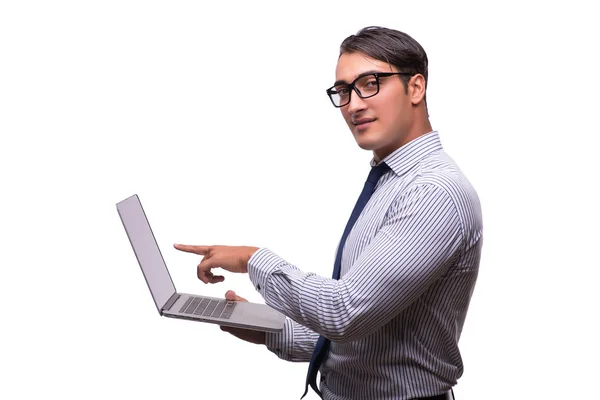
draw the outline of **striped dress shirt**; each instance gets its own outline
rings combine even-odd
[[[378,400],[400,400],[437,395],[448,391],[462,374],[463,366],[458,343],[478,273],[482,242],[482,216],[477,193],[451,158],[444,152],[437,132],[433,131],[418,138],[401,147],[384,159],[391,169],[381,177],[372,196],[360,215],[348,237],[343,250],[340,280],[303,272],[266,248],[258,249],[248,263],[249,277],[268,305],[287,316],[283,333],[267,333],[267,347],[281,358],[290,361],[309,361],[319,334],[331,339],[330,351],[320,369],[321,376],[320,387],[325,400],[367,399]]]

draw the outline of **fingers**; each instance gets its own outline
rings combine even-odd
[[[181,251],[200,255],[205,256],[203,260],[198,267],[197,271],[197,275],[200,280],[205,283],[213,283],[224,282],[224,276],[215,275],[209,270],[213,268],[212,264],[209,260],[210,255],[208,254],[211,246],[188,245],[180,244],[174,244],[174,248]]]
[[[197,275],[198,279],[205,283],[216,283],[223,282],[225,278],[220,275],[214,275],[211,270],[214,268],[219,268],[220,266],[214,264],[214,260],[209,258],[205,257],[197,267]]]
[[[208,253],[210,246],[185,245],[183,244],[174,244],[174,248],[181,251],[201,255],[205,255]]]
[[[245,336],[247,335],[247,331],[240,328],[231,327],[225,326],[220,326],[220,329],[225,332],[229,333],[238,338],[243,340],[247,340]]]
[[[229,327],[225,326],[220,326],[221,330],[229,333],[238,338],[251,343],[264,345],[266,341],[266,337],[265,332],[255,331],[251,330],[247,330],[242,328]]]
[[[240,296],[236,295],[236,294],[234,291],[230,290],[226,292],[225,297],[227,301],[241,301],[246,302],[248,301],[244,298]]]
[[[197,276],[202,282],[214,284],[215,283],[223,282],[225,279],[223,276],[219,275],[215,275],[210,271],[211,270],[207,271],[202,270],[199,265],[198,269]]]

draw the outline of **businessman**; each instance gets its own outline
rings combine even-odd
[[[204,256],[197,268],[197,277],[205,283],[223,282],[224,277],[214,273],[217,268],[236,273],[246,273],[267,304],[287,316],[283,333],[268,333],[232,328],[221,328],[248,342],[263,344],[284,360],[309,362],[305,388],[312,387],[323,399],[360,400],[452,399],[452,388],[464,371],[458,344],[478,273],[482,241],[482,216],[477,194],[456,164],[444,151],[439,136],[429,122],[426,98],[428,59],[422,46],[406,33],[380,27],[366,27],[342,42],[335,72],[335,82],[326,92],[333,106],[339,109],[358,145],[373,154],[369,174],[346,226],[343,230],[335,259],[321,261],[332,265],[332,277],[303,272],[270,249],[253,247],[175,245],[176,249]],[[226,299],[244,301],[232,291],[227,291]],[[327,179],[336,179],[336,172],[323,172]]]

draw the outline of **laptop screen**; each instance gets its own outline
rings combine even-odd
[[[162,308],[176,291],[169,273],[159,248],[142,207],[141,203],[137,195],[133,195],[117,204],[117,209],[137,259],[152,295],[157,308],[160,314]]]

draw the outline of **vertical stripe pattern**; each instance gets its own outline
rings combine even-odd
[[[478,273],[482,239],[482,215],[477,194],[451,158],[444,152],[437,132],[431,132],[408,143],[383,160],[392,169],[380,179],[375,191],[348,236],[342,255],[341,278],[336,280],[304,272],[265,247],[257,251],[248,263],[250,279],[269,305],[288,316],[283,333],[267,334],[267,347],[281,358],[292,361],[309,361],[319,334],[331,339],[330,353],[320,368],[322,379],[320,388],[324,399],[339,400],[359,399],[400,400],[437,395],[450,389],[462,374],[463,368],[458,342]]]

